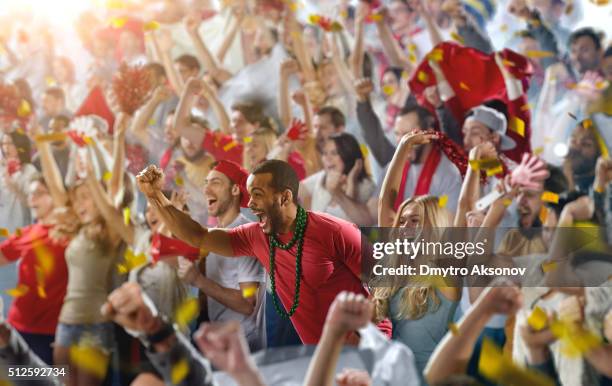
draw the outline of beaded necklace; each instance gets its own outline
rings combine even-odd
[[[299,296],[301,280],[301,264],[304,236],[306,230],[307,220],[307,211],[298,205],[296,220],[296,226],[294,234],[291,240],[286,244],[280,243],[273,234],[269,235],[270,249],[270,275],[271,287],[273,295],[273,303],[277,313],[283,318],[286,319],[294,315],[297,309],[299,302]],[[276,294],[275,271],[275,253],[277,247],[283,250],[288,250],[296,244],[296,270],[295,289],[293,303],[288,313],[279,304]]]

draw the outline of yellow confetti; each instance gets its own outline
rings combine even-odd
[[[22,236],[22,232],[21,228],[17,228],[15,231],[15,235],[18,237],[21,237]]]
[[[548,217],[548,208],[544,207],[546,206],[541,206],[539,214],[539,219],[542,224],[546,223],[546,221]]]
[[[7,228],[0,228],[0,237],[5,237],[5,238],[9,236],[10,233],[9,232]]]
[[[522,106],[521,106],[520,110],[523,111],[528,111],[533,109],[533,105],[531,103],[527,103],[529,104],[526,104]]]
[[[555,320],[551,325],[551,331],[560,342],[562,355],[569,357],[580,357],[602,344],[602,340],[598,335],[583,327],[583,326],[572,321],[567,321]]]
[[[525,52],[525,56],[526,56],[533,59],[546,58],[554,56],[554,52],[548,51],[529,50]]]
[[[586,129],[588,129],[592,127],[593,125],[593,121],[590,119],[586,119],[582,121],[582,126]]]
[[[413,43],[410,43],[407,48],[408,48],[408,52],[412,53],[416,53],[417,47],[417,45]]]
[[[39,134],[35,136],[35,141],[38,142],[51,142],[62,141],[66,140],[67,136],[65,133],[51,133],[47,134]]]
[[[50,274],[53,270],[55,260],[51,252],[43,243],[39,241],[35,241],[33,244],[33,250],[37,260],[37,265],[40,266],[45,275]]]
[[[160,24],[156,21],[153,20],[146,23],[143,26],[144,31],[152,31],[156,30],[160,28]]]
[[[243,298],[248,298],[252,297],[257,293],[258,289],[259,288],[255,286],[252,286],[242,289],[242,294]]]
[[[521,119],[517,117],[512,117],[510,120],[510,126],[509,124],[510,129],[518,134],[523,137],[525,136],[525,122]]]
[[[539,331],[545,328],[548,323],[548,317],[545,311],[541,308],[536,306],[532,311],[528,317],[527,320],[528,325],[535,331]]]
[[[84,135],[83,140],[87,145],[92,145],[94,141],[93,141],[92,137],[86,136],[85,137]]]
[[[541,199],[542,201],[556,204],[559,202],[559,195],[553,192],[548,191],[544,191],[541,196]]]
[[[461,89],[468,91],[470,91],[470,89],[464,82],[460,82],[459,86],[460,86]]]
[[[178,176],[177,176],[174,181],[177,186],[179,186],[179,187],[184,185],[184,179],[182,177]]]
[[[538,147],[533,150],[533,154],[538,156],[542,154],[544,151],[544,147],[540,146],[541,147]]]
[[[146,264],[147,260],[146,256],[143,252],[137,255],[132,250],[128,248],[125,253],[124,256],[125,263],[118,264],[118,270],[120,274],[124,274],[129,272],[134,269]]]
[[[495,345],[491,339],[485,338],[482,344],[478,368],[479,372],[488,379],[498,384],[509,385],[551,386],[555,385],[552,379],[539,372],[522,368],[514,364],[512,360],[504,355],[501,348]]]
[[[457,336],[459,332],[459,331],[458,327],[456,323],[449,323],[448,328],[450,332],[451,330],[452,335]]]
[[[506,59],[502,59],[502,64],[505,66],[510,67],[514,67],[515,65],[515,63],[511,61]]]
[[[447,203],[449,198],[448,195],[443,195],[439,197],[438,201],[438,205],[440,208],[444,208],[445,207]]]
[[[175,310],[174,320],[181,328],[185,328],[188,324],[198,316],[199,310],[199,304],[197,298],[189,298],[177,307],[176,312]]]
[[[253,139],[252,137],[248,136],[247,136],[243,138],[243,142],[246,143],[251,143]]]
[[[595,85],[596,89],[601,90],[602,90],[608,87],[609,86],[609,82],[607,81],[598,81]]]
[[[369,151],[367,145],[363,144],[360,144],[360,148],[362,155],[364,159],[368,157],[369,153]]]
[[[27,100],[22,99],[19,106],[17,110],[17,115],[22,118],[25,117],[29,116],[32,112],[30,104],[26,101]]]
[[[387,85],[383,86],[382,90],[385,95],[390,96],[395,93],[395,87],[392,85]]]
[[[42,268],[40,266],[36,266],[35,269],[36,273],[37,287],[38,296],[41,298],[45,298],[47,297],[44,284],[45,282],[45,275]]]
[[[109,171],[105,171],[102,178],[106,182],[110,181],[112,177],[112,172]]]
[[[154,118],[150,118],[152,119],[149,119],[148,124],[150,126],[154,126],[156,124],[156,120]]]
[[[75,346],[70,347],[70,360],[73,366],[92,374],[101,379],[105,377],[107,370],[109,359],[110,357],[101,350],[92,346],[87,346],[83,345],[79,346],[75,345]]]
[[[433,49],[428,55],[428,60],[431,60],[436,62],[440,62],[443,60],[443,56],[444,52],[442,49],[436,48],[437,49]]]
[[[452,33],[451,31],[451,38],[456,41],[460,43],[460,44],[464,44],[464,38],[458,34],[459,33],[453,31]]]
[[[415,63],[417,62],[417,58],[416,54],[412,53],[409,53],[409,57],[408,58],[411,63]]]
[[[125,225],[129,225],[130,221],[131,214],[130,213],[130,209],[131,208],[127,207],[123,209],[123,215],[124,223]]]
[[[320,15],[312,14],[308,16],[308,22],[311,24],[317,24],[321,18],[321,16]]]
[[[10,296],[16,298],[23,296],[29,291],[29,287],[26,285],[22,283],[21,283],[16,287],[12,289],[6,290],[5,289],[5,293]]]
[[[379,13],[374,13],[370,15],[370,17],[371,21],[375,22],[382,21],[383,19],[383,15]]]
[[[182,359],[172,366],[171,373],[171,380],[173,385],[177,385],[181,383],[189,373],[189,365],[187,359]]]
[[[224,151],[226,152],[230,150],[238,145],[236,141],[231,141],[230,143],[226,144],[223,148]]]
[[[106,8],[109,9],[120,9],[125,7],[125,4],[123,0],[107,0],[106,3]]]
[[[57,83],[57,82],[54,77],[50,76],[46,76],[48,77],[45,77],[45,82],[48,87],[52,87],[56,85]]]
[[[296,12],[298,9],[298,4],[294,2],[290,4],[289,7],[292,12]]]
[[[427,83],[428,79],[429,79],[427,74],[425,72],[421,71],[419,71],[417,75],[417,79],[421,82],[423,83]]]
[[[498,174],[503,173],[503,167],[501,164],[500,166],[495,168],[489,169],[486,171],[486,175],[490,177]]]
[[[502,202],[502,204],[506,207],[510,206],[512,203],[513,202],[512,199],[508,198],[504,198]]]
[[[115,17],[110,20],[110,24],[113,28],[118,29],[122,28],[126,23],[127,22],[127,18],[123,18]]]
[[[541,266],[544,273],[550,272],[556,269],[557,267],[557,263],[553,261],[554,262],[548,262],[542,263],[542,265]]]
[[[610,0],[590,0],[590,2],[594,4],[599,6],[606,5],[610,3]]]

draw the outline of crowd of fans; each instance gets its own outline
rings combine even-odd
[[[610,254],[612,217],[612,47],[605,32],[581,24],[586,4],[610,13],[606,0],[229,0],[111,0],[91,5],[68,30],[55,29],[51,20],[30,20],[28,12],[0,15],[0,282],[7,319],[0,324],[0,364],[7,366],[66,366],[65,377],[46,377],[40,384],[99,385],[390,385],[612,385],[612,283]],[[522,266],[530,269],[529,283],[499,278],[476,285],[456,276],[452,284],[429,278],[396,278],[381,286],[364,269],[360,227],[393,227],[420,231],[454,227],[467,229],[464,237],[498,237],[490,264],[500,267]],[[574,228],[596,229],[597,248],[569,257],[560,252]]]

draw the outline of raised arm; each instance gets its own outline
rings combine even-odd
[[[234,9],[232,13],[234,17],[232,20],[232,23],[229,30],[225,36],[220,46],[217,51],[216,57],[219,63],[223,63],[228,52],[235,39],[237,34],[240,30],[240,27],[245,17],[245,13],[238,10]]]
[[[108,190],[108,194],[112,201],[112,202],[116,202],[119,193],[123,193],[124,187],[125,150],[125,135],[131,117],[124,113],[120,113],[115,123],[114,131],[113,152],[113,162],[111,178],[109,182]]]
[[[231,134],[231,125],[229,116],[224,106],[218,96],[216,88],[206,80],[202,80],[202,94],[207,100],[213,111],[219,123],[219,129],[222,133],[227,134]]]
[[[457,209],[454,220],[454,227],[463,227],[467,226],[466,215],[469,211],[473,210],[475,203],[479,196],[480,182],[480,172],[477,167],[476,170],[469,165],[462,185],[458,201]],[[477,162],[484,158],[482,149],[483,145],[479,145],[470,150],[469,161],[475,161]]]
[[[168,229],[178,238],[195,247],[221,255],[230,257],[234,255],[229,234],[226,230],[220,229],[209,229],[202,227],[199,223],[192,219],[189,215],[174,207],[168,198],[164,196],[161,190],[163,179],[163,172],[154,165],[150,165],[137,176],[137,181],[139,189],[143,192],[149,204],[156,209]]]
[[[356,7],[355,28],[355,38],[354,47],[350,58],[351,70],[354,79],[358,79],[363,77],[363,67],[365,51],[364,42],[365,19],[369,9],[369,4],[368,4],[360,0]]]
[[[44,178],[54,202],[54,206],[58,208],[66,206],[69,200],[65,189],[60,170],[56,163],[51,151],[50,142],[43,140],[36,140],[36,144],[40,157],[42,172]],[[71,162],[75,162],[72,159]]]
[[[392,220],[395,216],[395,209],[394,205],[399,193],[403,170],[414,146],[427,144],[438,136],[432,133],[426,133],[422,131],[414,131],[403,136],[392,159],[384,179],[379,197],[378,212],[378,223],[380,227],[387,227],[392,226]]]
[[[170,53],[171,50],[174,44],[170,32],[166,30],[162,30],[157,33],[154,31],[150,34],[154,49],[161,61],[166,73],[171,86],[178,95],[184,86],[182,80],[174,66]]]
[[[328,312],[321,339],[318,344],[307,371],[303,386],[330,386],[334,384],[334,376],[339,356],[343,346],[347,333],[354,331],[366,326],[372,318],[373,308],[373,304],[362,295],[348,292],[341,292],[336,298],[330,307]]]
[[[431,11],[428,6],[426,0],[417,0],[413,2],[425,24],[426,28],[428,32],[431,42],[434,47],[443,41],[443,39],[436,22]]]
[[[478,338],[489,320],[495,313],[512,314],[517,312],[523,302],[520,290],[515,287],[495,287],[486,289],[459,322],[456,331],[448,331],[431,356],[424,371],[425,378],[430,385],[446,380],[449,376],[457,374],[465,374],[467,366]]]
[[[185,85],[180,97],[174,116],[174,126],[180,135],[183,135],[190,124],[190,118],[191,110],[199,93],[201,92],[203,80],[195,78],[190,78]]]
[[[494,50],[493,46],[488,36],[476,23],[473,17],[466,12],[463,3],[458,0],[449,0],[444,3],[443,7],[443,11],[447,12],[451,17],[458,35],[461,37],[463,45],[477,49],[488,54],[492,53]]]
[[[291,103],[289,92],[289,77],[299,71],[299,66],[297,61],[293,59],[287,59],[282,62],[280,69],[280,74],[278,96],[278,105],[281,124],[286,128],[290,126],[292,118]]]
[[[171,92],[166,86],[158,86],[153,92],[149,99],[136,113],[130,127],[130,131],[146,146],[148,145],[150,140],[148,130],[149,123],[158,105],[171,96]]]
[[[387,10],[383,7],[380,12],[382,17],[376,20],[376,26],[382,45],[385,56],[389,59],[391,67],[399,67],[409,72],[412,72],[413,66],[408,57],[402,53],[402,49],[399,44],[393,36],[393,34],[389,26],[390,23],[387,14]]]
[[[343,53],[341,51],[337,40],[339,35],[332,33],[326,33],[327,37],[329,38],[329,42],[331,47],[331,59],[333,64],[340,79],[342,85],[346,92],[346,93],[351,94],[353,89],[353,78],[349,69],[346,62],[345,62]]]

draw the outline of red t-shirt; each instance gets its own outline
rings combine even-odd
[[[14,261],[21,259],[19,266],[18,283],[29,287],[24,295],[15,298],[10,307],[8,318],[8,322],[18,330],[23,332],[39,334],[55,334],[58,319],[65,295],[68,276],[64,253],[67,243],[61,243],[50,240],[48,232],[50,227],[36,223],[22,229],[21,236],[13,235],[0,244],[0,250],[7,260]],[[41,271],[45,265],[49,271],[43,274],[39,274],[44,292],[40,298],[39,284],[36,269],[37,265]],[[40,264],[44,258],[51,260]],[[34,246],[38,247],[38,259]]]
[[[295,313],[290,319],[304,344],[317,344],[320,338],[328,309],[339,292],[348,291],[369,296],[361,281],[361,235],[359,230],[354,224],[325,214],[308,212],[307,227],[303,244],[302,271],[299,304]],[[250,223],[229,230],[233,251],[236,256],[255,256],[269,273],[269,246],[268,237],[257,223]],[[289,250],[276,249],[276,288],[278,295],[286,309],[289,310],[292,304],[295,290],[295,261],[296,245]],[[279,242],[286,243],[291,240],[293,233],[279,235]]]

